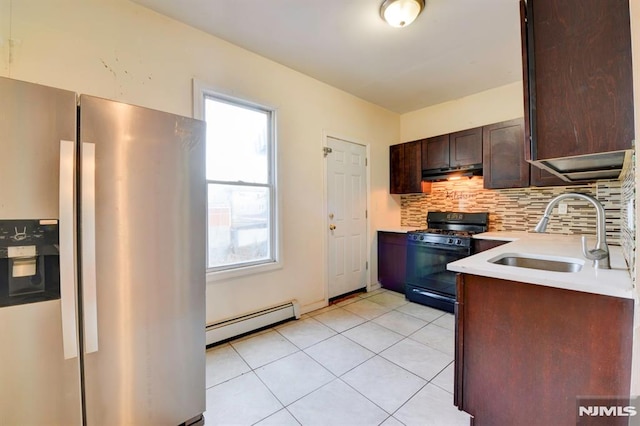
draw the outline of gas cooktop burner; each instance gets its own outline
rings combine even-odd
[[[408,241],[413,244],[420,244],[440,246],[449,246],[470,247],[471,235],[486,231],[488,223],[488,213],[471,213],[449,212],[429,212],[427,215],[427,228],[408,233]]]

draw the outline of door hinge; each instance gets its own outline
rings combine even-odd
[[[365,218],[368,218],[368,210],[365,210]]]
[[[368,266],[368,261],[366,261],[365,264],[365,269],[368,270],[369,268],[368,269],[369,264]]]
[[[368,158],[365,158],[365,166],[368,166]]]
[[[332,148],[328,147],[323,147],[323,151],[324,157],[327,157],[328,154],[332,152]]]

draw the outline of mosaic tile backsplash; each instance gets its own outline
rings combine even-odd
[[[489,231],[525,231],[533,229],[541,217],[549,201],[558,195],[568,192],[579,192],[592,195],[602,203],[606,212],[607,243],[614,245],[622,245],[622,230],[623,185],[627,191],[625,198],[629,197],[629,184],[624,185],[621,180],[604,180],[593,183],[563,187],[527,188],[488,190],[483,188],[483,181],[481,177],[475,177],[471,179],[449,182],[433,182],[431,194],[414,194],[401,196],[401,226],[426,226],[426,215],[429,210],[436,211],[489,212]],[[559,216],[557,207],[550,219],[546,232],[564,234],[596,234],[596,211],[587,201],[567,199],[568,213]],[[634,235],[625,228],[624,235],[625,242]],[[632,237],[631,244],[635,245]]]
[[[632,165],[621,178],[622,201],[621,210],[621,243],[625,257],[627,261],[632,279],[635,281],[636,273],[636,260],[635,226],[636,222],[635,207],[636,188],[635,177],[635,157],[631,162]]]

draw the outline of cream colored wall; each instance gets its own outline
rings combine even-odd
[[[454,100],[401,115],[401,141],[405,142],[467,129],[508,120],[520,117],[524,114],[522,81],[521,81]]]
[[[399,204],[388,195],[388,145],[399,142],[399,116],[395,114],[211,36],[162,16],[125,0],[38,0],[22,1],[0,0],[0,75],[132,103],[184,115],[192,115],[192,79],[196,78],[224,93],[275,107],[278,114],[279,168],[284,267],[279,270],[207,285],[207,321],[211,322],[296,298],[305,310],[325,305],[325,279],[326,279],[323,158],[321,150],[324,133],[349,138],[370,145],[370,217],[372,282],[376,283],[375,228],[399,221]]]

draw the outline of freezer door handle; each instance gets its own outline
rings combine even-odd
[[[59,252],[60,274],[61,310],[62,324],[63,350],[65,359],[70,359],[78,356],[78,340],[76,313],[75,278],[75,249],[74,226],[74,178],[76,153],[75,152],[76,142],[61,140],[60,145],[59,199]]]
[[[84,330],[84,351],[88,354],[98,351],[97,292],[96,285],[96,259],[95,192],[95,144],[83,142],[81,146],[81,250],[81,263]]]

